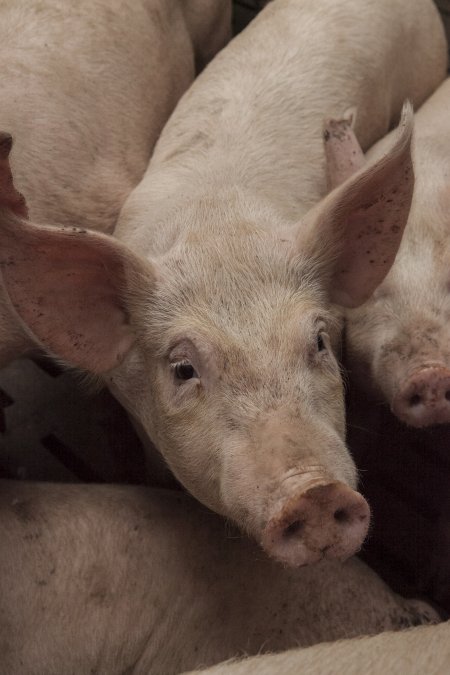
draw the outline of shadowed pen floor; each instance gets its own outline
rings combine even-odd
[[[386,408],[362,404],[359,396],[357,410],[354,401],[349,401],[349,440],[362,476],[362,489],[373,509],[373,526],[362,556],[395,588],[409,594],[422,594],[450,612],[450,445],[450,427],[420,431],[408,429],[397,422]],[[0,477],[30,480],[142,483],[146,480],[144,453],[141,444],[124,411],[107,391],[89,393],[79,386],[79,377],[56,366],[46,356],[38,360],[21,359],[0,371]],[[234,31],[242,29],[263,3],[256,0],[243,0],[235,3]],[[438,4],[450,35],[450,1],[441,0]]]

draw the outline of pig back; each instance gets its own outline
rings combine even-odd
[[[24,675],[39,672],[91,672],[91,668],[108,675],[127,671],[139,674],[174,674],[186,669],[214,663],[244,652],[276,651],[294,646],[391,629],[436,618],[432,610],[423,603],[405,601],[395,594],[367,567],[355,559],[344,564],[327,560],[313,567],[289,570],[262,555],[254,543],[224,525],[221,519],[182,493],[137,487],[32,483],[0,481],[0,532],[3,545],[0,549],[0,675]]]
[[[220,177],[220,184],[231,183],[252,189],[280,207],[292,220],[297,220],[326,193],[322,127],[323,119],[328,116],[340,116],[348,107],[357,106],[356,132],[364,150],[385,134],[398,118],[403,101],[408,97],[417,106],[436,88],[445,75],[447,56],[445,36],[439,15],[431,0],[364,2],[349,0],[337,3],[332,0],[274,0],[209,65],[183,98],[163,131],[141,188],[148,203],[150,197],[157,219],[158,207],[153,196],[162,193],[170,175],[171,185],[180,173],[185,181],[187,172],[202,174],[203,184],[210,185]],[[140,191],[130,199],[137,201]],[[211,177],[211,166],[216,167]]]
[[[11,160],[16,185],[26,196],[31,218],[35,221],[61,225],[78,225],[110,232],[124,199],[145,170],[154,142],[176,101],[194,77],[194,51],[180,3],[141,0],[131,3],[101,0],[62,3],[57,0],[42,2],[2,2],[0,8],[0,66],[2,74],[2,93],[0,105],[0,128],[12,134],[15,144]]]

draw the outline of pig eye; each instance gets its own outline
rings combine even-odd
[[[326,350],[326,346],[322,331],[317,334],[317,351],[320,352],[324,351]]]
[[[198,374],[190,362],[186,360],[170,364],[174,371],[175,378],[180,381],[186,381],[194,378],[198,378]]]

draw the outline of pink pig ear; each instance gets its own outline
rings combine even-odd
[[[4,285],[12,305],[29,330],[49,352],[70,364],[97,373],[109,370],[120,363],[135,339],[129,320],[126,296],[135,280],[153,282],[152,268],[138,260],[127,248],[108,236],[74,228],[57,228],[37,226],[15,216],[10,210],[0,209],[0,262]]]
[[[332,192],[308,215],[299,232],[296,244],[296,251],[314,262],[327,286],[331,301],[347,307],[355,307],[365,302],[384,278],[394,262],[408,218],[414,186],[414,178],[411,154],[411,144],[413,125],[412,106],[408,102],[403,109],[401,121],[390,148],[385,155],[375,162],[366,164]]]
[[[23,195],[15,188],[9,161],[9,156],[12,148],[13,142],[12,136],[5,132],[0,131],[0,205],[10,209],[14,213],[25,218],[28,218],[28,210]]]
[[[328,189],[333,189],[345,181],[363,166],[365,162],[364,154],[354,132],[354,127],[356,116],[356,109],[352,108],[347,111],[341,119],[327,119],[324,123],[323,133],[328,182]]]

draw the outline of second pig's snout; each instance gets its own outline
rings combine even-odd
[[[431,367],[423,367],[414,371],[413,373],[399,389],[392,403],[392,412],[408,425],[419,428],[435,424],[450,423],[450,372],[447,368],[433,366]]]

